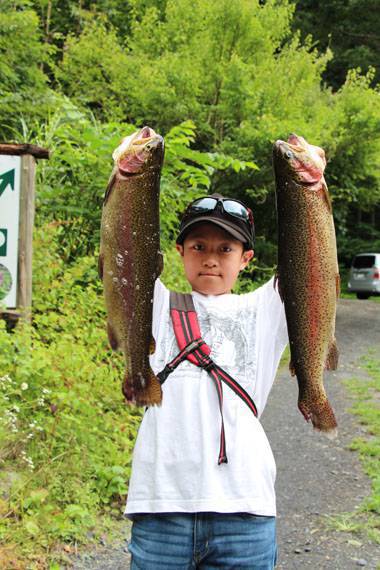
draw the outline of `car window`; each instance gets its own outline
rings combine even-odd
[[[373,255],[362,255],[354,258],[353,265],[354,268],[359,269],[370,268],[374,266],[375,262],[375,256]]]

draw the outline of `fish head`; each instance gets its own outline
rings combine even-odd
[[[325,154],[322,148],[309,144],[303,137],[292,134],[287,141],[277,140],[274,145],[273,152],[273,160],[276,177],[288,179],[299,185],[305,186],[311,189],[316,189],[321,183],[326,165],[326,161]]]
[[[121,175],[127,176],[140,174],[151,168],[161,168],[164,154],[164,139],[152,129],[145,125],[143,128],[129,136],[124,138],[118,147],[114,151],[112,156],[118,168]]]

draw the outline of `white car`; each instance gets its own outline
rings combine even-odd
[[[367,299],[372,295],[380,295],[380,253],[363,253],[355,256],[352,262],[349,275],[348,288],[350,292],[356,293],[358,299]]]

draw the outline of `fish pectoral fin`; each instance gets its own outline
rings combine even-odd
[[[332,204],[331,200],[326,183],[323,177],[322,180],[322,190],[326,203],[328,207],[329,212],[332,214]]]
[[[107,324],[107,332],[108,338],[110,345],[113,350],[117,350],[119,343],[117,339],[116,335],[112,326],[108,321]]]
[[[100,279],[103,280],[103,276],[104,258],[104,254],[102,253],[100,253],[98,259],[98,274]]]
[[[156,349],[156,343],[154,338],[152,335],[149,347],[149,354],[154,354]]]
[[[336,276],[336,295],[338,299],[340,297],[341,285],[341,281],[339,273]]]
[[[282,292],[280,283],[279,274],[277,271],[274,278],[274,289],[278,291],[281,301],[284,302],[284,298]]]
[[[327,356],[326,360],[325,367],[328,370],[336,370],[338,366],[339,355],[339,351],[337,346],[335,336],[330,342]]]
[[[114,184],[116,180],[117,170],[118,170],[117,166],[115,166],[112,171],[106,188],[104,197],[103,201],[103,205],[105,205],[111,193],[114,186]]]

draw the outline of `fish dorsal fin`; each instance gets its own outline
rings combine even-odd
[[[321,180],[322,184],[322,192],[325,200],[328,207],[329,212],[332,214],[332,204],[330,196],[328,190],[327,185],[323,176]]]
[[[341,282],[339,272],[336,276],[335,280],[336,284],[336,292],[337,300],[340,296],[341,288]]]
[[[117,167],[116,165],[111,173],[106,189],[103,202],[103,206],[105,205],[112,191],[116,178],[117,171]]]
[[[103,280],[104,268],[104,254],[102,253],[100,253],[98,259],[98,274],[101,280]]]
[[[333,337],[330,341],[327,355],[326,359],[325,368],[328,370],[336,370],[338,365],[339,355],[339,350],[338,350],[335,337]]]

